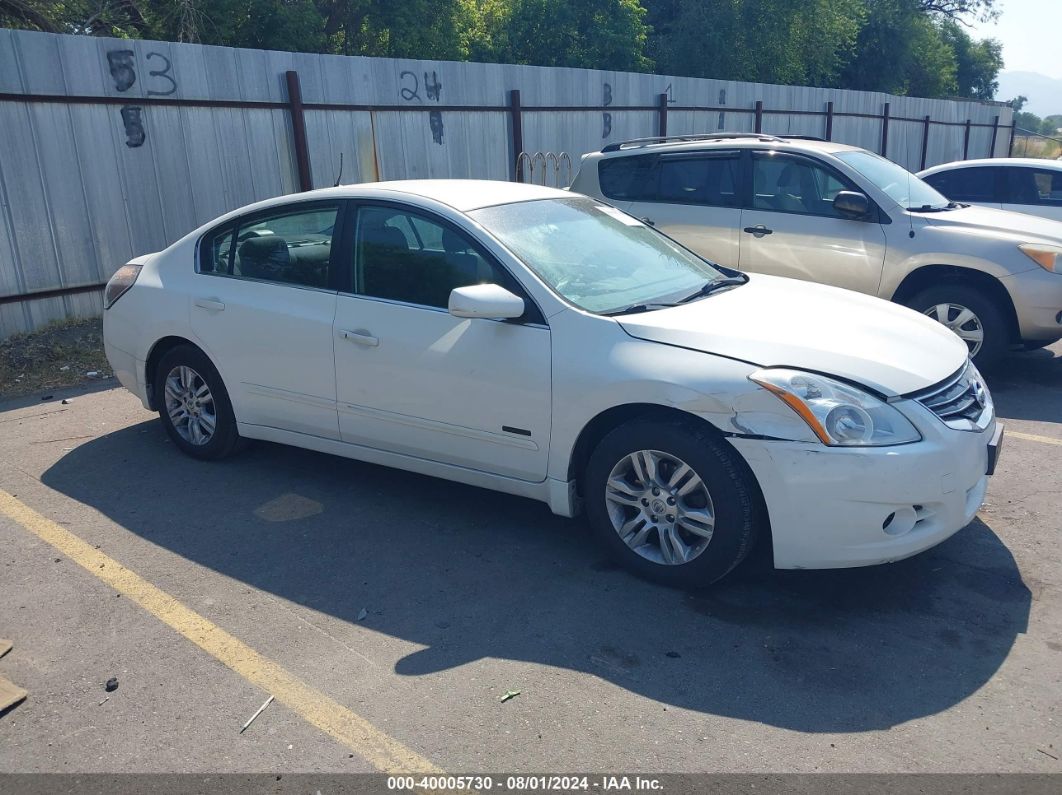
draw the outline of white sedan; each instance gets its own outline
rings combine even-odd
[[[163,252],[137,258],[119,270],[106,287],[104,325],[107,356],[119,378],[162,422],[179,449],[201,459],[221,459],[249,438],[281,442],[541,500],[563,517],[584,513],[600,541],[634,572],[669,583],[696,586],[715,581],[735,567],[758,541],[770,545],[776,568],[848,567],[899,560],[939,543],[970,522],[981,504],[1002,436],[988,391],[960,339],[939,323],[886,301],[820,285],[734,271],[705,261],[638,220],[596,200],[547,188],[501,182],[440,180],[349,186],[277,198],[233,212],[185,236]]]

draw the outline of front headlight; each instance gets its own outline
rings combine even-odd
[[[1056,273],[1062,273],[1062,247],[1045,244],[1023,244],[1018,247],[1027,256],[1046,270]]]
[[[904,444],[919,441],[922,437],[908,419],[894,407],[861,390],[833,379],[821,375],[783,368],[771,368],[758,371],[747,377],[778,397],[804,420],[823,444],[834,446],[882,446]]]

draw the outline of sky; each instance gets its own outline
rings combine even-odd
[[[1003,42],[1004,71],[1029,71],[1036,72],[1062,80],[1062,0],[997,0],[996,4],[1002,14],[995,23],[975,24],[971,34],[977,38],[995,38]]]

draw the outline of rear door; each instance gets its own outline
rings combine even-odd
[[[741,156],[738,150],[659,155],[650,178],[650,189],[644,198],[632,201],[628,212],[646,221],[706,259],[730,267],[737,267],[740,259],[740,171]]]
[[[299,202],[244,217],[206,235],[201,242],[190,308],[191,327],[222,376],[239,422],[338,439],[332,330],[337,298],[337,281],[343,255],[332,248],[342,202]]]
[[[752,151],[750,192],[741,215],[740,269],[827,284],[877,295],[886,249],[886,237],[876,208],[864,219],[853,219],[836,212],[832,202],[840,190],[860,190],[847,177],[821,161],[807,156],[768,150]]]
[[[1062,221],[1062,169],[1011,166],[1005,169],[1006,175],[1003,209],[1027,213]]]

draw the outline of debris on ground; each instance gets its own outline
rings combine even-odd
[[[9,652],[13,646],[12,642],[8,640],[4,639],[0,639],[0,659]]]
[[[512,699],[521,694],[521,690],[508,690],[500,699],[500,703],[504,703]]]
[[[360,622],[365,619],[368,615],[367,608],[362,608],[357,615],[356,620]]]
[[[64,398],[61,402],[62,405],[68,405],[74,402],[70,399]]]
[[[0,393],[4,398],[18,397],[85,383],[85,372],[95,372],[100,379],[111,373],[103,350],[102,319],[95,318],[66,321],[52,324],[36,332],[16,335],[0,341]]]
[[[274,696],[270,695],[266,701],[259,708],[247,721],[239,730],[239,734],[242,734],[251,724],[269,705],[274,700]]]
[[[110,677],[105,684],[105,691],[109,693],[115,691],[118,687],[118,679],[115,677]]]
[[[105,698],[101,700],[98,704],[98,706],[101,706],[107,702],[110,698],[110,696],[106,696]]]
[[[680,653],[673,651],[669,651],[665,653],[665,656],[669,658],[676,659],[681,657]]]
[[[28,696],[28,692],[24,689],[15,685],[0,675],[0,713],[1,713],[21,702]],[[0,639],[0,657],[2,657],[12,648],[13,644],[8,640]]]
[[[85,376],[89,378],[98,378],[99,376],[99,372],[94,370],[93,371],[89,371],[85,373]]]

